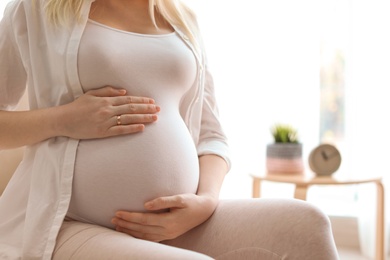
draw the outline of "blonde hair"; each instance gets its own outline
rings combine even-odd
[[[155,19],[155,12],[156,8],[158,11],[168,23],[180,29],[188,37],[190,41],[199,52],[200,48],[198,29],[194,13],[183,3],[179,0],[149,0],[149,12],[152,20],[156,27],[157,27]],[[81,10],[85,0],[45,0],[45,10],[48,16],[49,20],[55,24],[66,24],[71,19],[79,19],[81,16]]]

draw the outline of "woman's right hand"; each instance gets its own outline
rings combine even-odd
[[[61,120],[58,125],[59,127],[58,131],[63,135],[76,139],[83,139],[102,138],[112,136],[128,134],[139,132],[143,130],[146,124],[156,121],[158,117],[156,113],[160,112],[160,107],[156,105],[154,100],[148,97],[126,96],[126,90],[107,86],[102,88],[88,91],[73,102],[63,106]]]
[[[157,120],[157,113],[160,109],[151,98],[141,97],[127,96],[125,90],[107,86],[99,89],[89,91],[74,101],[68,104],[59,106],[38,109],[27,111],[0,111],[0,150],[5,149],[9,149],[37,143],[47,139],[59,136],[64,136],[76,139],[84,139],[101,138],[118,135],[130,134],[142,131],[147,123],[153,122]]]

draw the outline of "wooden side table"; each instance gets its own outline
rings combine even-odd
[[[265,181],[294,184],[295,186],[294,198],[304,200],[306,200],[308,188],[313,185],[345,185],[369,183],[375,183],[377,190],[377,200],[376,223],[376,249],[375,260],[384,260],[385,258],[384,246],[385,242],[384,232],[385,222],[384,216],[385,212],[384,207],[384,189],[381,177],[363,178],[358,178],[354,179],[350,178],[344,179],[335,176],[329,177],[324,177],[308,176],[304,174],[299,175],[283,174],[273,174],[261,175],[251,174],[253,181],[253,192],[252,194],[253,198],[259,198],[261,195],[261,182]]]

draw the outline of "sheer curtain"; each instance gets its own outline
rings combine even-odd
[[[388,176],[390,172],[390,140],[387,136],[390,128],[389,114],[390,110],[389,94],[390,82],[390,20],[390,2],[386,0],[354,0],[349,2],[351,7],[351,41],[349,57],[349,70],[347,74],[347,111],[346,115],[347,125],[346,133],[350,170],[357,175],[379,175],[384,177],[385,189],[389,186]],[[368,187],[362,186],[359,192],[360,211],[359,216],[359,224],[361,247],[364,254],[373,257],[375,245],[374,241],[375,205],[375,191],[372,186]],[[389,208],[390,204],[386,202],[386,207]],[[389,216],[387,212],[387,218],[389,224]],[[385,196],[388,202],[389,196]]]

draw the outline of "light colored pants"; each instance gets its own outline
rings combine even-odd
[[[144,241],[110,229],[74,221],[64,221],[58,237],[53,259],[68,260],[107,260],[138,259],[142,260],[173,259],[183,260],[188,259],[249,260],[253,259],[270,260],[278,259],[321,260],[334,260],[338,257],[332,234],[329,218],[317,208],[306,202],[292,199],[237,199],[235,200],[221,200],[215,212],[209,220],[176,239],[159,243]]]

